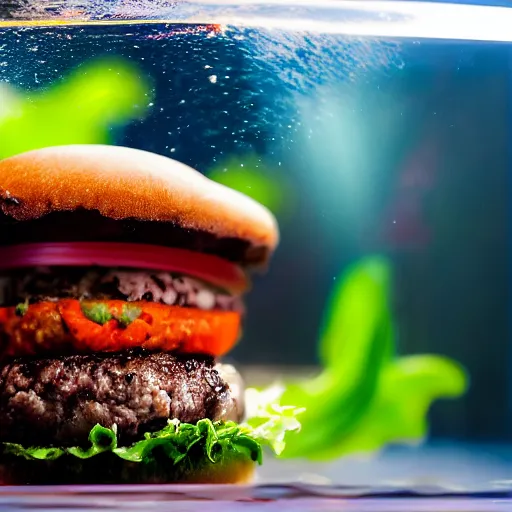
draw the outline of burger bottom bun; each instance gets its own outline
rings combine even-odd
[[[0,485],[87,485],[110,484],[162,484],[179,483],[202,484],[246,484],[252,482],[255,470],[255,463],[247,457],[237,455],[216,463],[205,462],[195,466],[188,461],[174,465],[167,460],[147,463],[126,461],[110,454],[101,454],[85,460],[67,456],[54,460],[28,460],[15,456],[2,456],[0,466]]]

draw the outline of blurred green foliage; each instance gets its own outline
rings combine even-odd
[[[117,126],[121,126],[144,115],[151,100],[152,88],[147,79],[142,77],[138,69],[125,61],[117,58],[91,61],[77,68],[69,75],[50,87],[36,92],[20,91],[5,83],[0,84],[0,158],[4,158],[30,150],[50,146],[73,144],[108,144],[113,142],[111,130]]]
[[[419,441],[427,434],[428,426],[426,415],[432,402],[440,398],[454,398],[464,393],[467,383],[465,372],[457,363],[446,358],[433,355],[398,357],[395,352],[395,336],[390,301],[391,267],[385,258],[377,256],[360,260],[340,277],[329,302],[319,349],[323,371],[313,379],[286,385],[280,404],[307,408],[300,418],[302,429],[299,434],[290,435],[282,457],[303,457],[315,460],[326,460],[353,453],[377,450],[389,443]]]
[[[291,184],[285,181],[281,172],[265,163],[261,157],[256,154],[250,154],[242,156],[231,156],[220,164],[210,169],[207,174],[210,179],[236,190],[252,198],[267,207],[274,215],[282,217],[291,213],[294,201],[294,196]]]

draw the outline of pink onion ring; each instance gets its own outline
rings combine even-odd
[[[175,272],[198,278],[236,293],[240,293],[248,289],[248,278],[241,267],[219,257],[189,250],[139,244],[90,242],[73,242],[71,243],[52,243],[30,244],[0,247],[0,270],[8,270],[38,266],[95,266],[121,268],[119,267]]]

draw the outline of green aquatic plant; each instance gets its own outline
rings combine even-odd
[[[353,453],[375,451],[392,442],[409,442],[421,440],[427,433],[428,425],[426,416],[432,402],[441,398],[455,398],[464,393],[468,382],[465,373],[459,364],[444,357],[433,355],[400,357],[396,354],[395,337],[390,301],[391,266],[386,259],[378,256],[361,260],[346,271],[339,281],[330,298],[319,348],[322,369],[318,376],[304,381],[287,383],[278,393],[278,402],[282,405],[290,404],[305,409],[300,418],[302,428],[298,434],[290,437],[281,456],[285,458],[303,457],[313,460],[327,460]]]
[[[77,68],[70,74],[47,88],[32,92],[16,89],[6,83],[0,83],[0,159],[30,150],[51,146],[73,144],[108,144],[113,142],[113,129],[143,116],[147,110],[152,98],[152,89],[148,80],[142,77],[140,70],[124,60],[116,58],[90,61]]]

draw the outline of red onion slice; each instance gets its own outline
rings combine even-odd
[[[245,291],[248,287],[248,279],[242,268],[235,264],[216,256],[183,249],[171,248],[150,245],[119,243],[87,242],[73,242],[71,243],[54,243],[28,244],[4,247],[0,247],[0,270],[8,270],[38,266],[95,266],[119,268],[129,268],[175,272],[184,274],[201,279],[209,283],[237,293]]]

